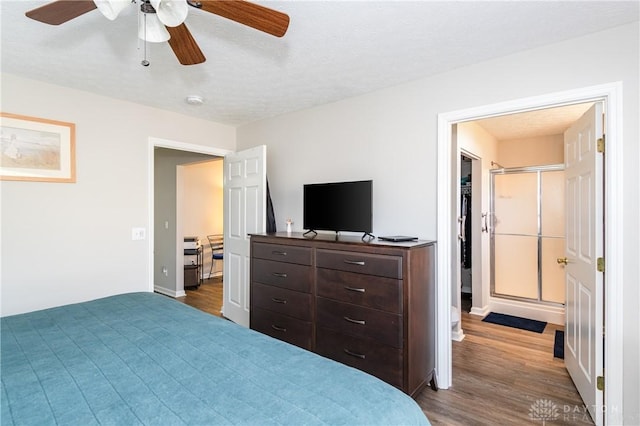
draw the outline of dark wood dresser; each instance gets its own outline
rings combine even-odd
[[[251,302],[250,325],[253,329],[367,372],[399,388],[413,397],[429,382],[435,390],[435,300],[434,267],[435,243],[430,241],[391,243],[378,241],[364,242],[359,237],[319,234],[311,239],[297,233],[251,235]]]

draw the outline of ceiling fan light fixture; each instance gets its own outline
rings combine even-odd
[[[165,42],[170,39],[170,35],[163,24],[159,20],[155,13],[149,13],[141,12],[139,14],[138,37],[144,41],[156,43]]]
[[[131,3],[139,5],[138,22],[138,38],[143,40],[144,54],[142,64],[148,67],[147,52],[147,42],[161,43],[167,41],[181,65],[192,65],[204,63],[206,59],[195,39],[185,24],[188,8],[193,7],[207,13],[219,16],[277,37],[281,37],[286,33],[290,20],[288,15],[253,2],[249,0],[52,0],[48,3],[24,13],[27,17],[36,21],[51,25],[59,25],[97,9],[108,19],[113,20]]]
[[[159,20],[166,26],[173,27],[180,25],[185,21],[188,13],[188,6],[186,0],[150,0],[151,4],[156,11]]]
[[[98,9],[104,16],[110,20],[115,20],[122,10],[123,10],[131,4],[131,0],[93,0],[95,4]]]

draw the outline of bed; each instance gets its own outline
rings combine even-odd
[[[100,424],[123,425],[182,425],[252,424],[263,425],[289,424],[368,425],[378,424],[429,425],[428,420],[414,400],[397,389],[370,375],[214,316],[202,312],[167,297],[152,293],[130,293],[91,301],[1,318],[1,425],[85,425]]]

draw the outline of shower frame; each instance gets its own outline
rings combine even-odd
[[[564,307],[564,303],[561,303],[542,299],[543,290],[542,253],[542,246],[543,238],[551,238],[564,239],[566,237],[542,235],[542,173],[552,171],[564,171],[565,167],[564,164],[555,164],[553,165],[518,167],[494,169],[490,170],[490,233],[490,293],[491,297],[536,303],[539,304]],[[507,235],[531,237],[537,237],[537,298],[532,298],[521,296],[499,293],[495,291],[496,264],[495,241],[495,229],[496,225],[495,206],[495,198],[496,194],[495,185],[495,175],[518,174],[523,173],[537,173],[537,235],[526,234],[506,233],[497,235]]]

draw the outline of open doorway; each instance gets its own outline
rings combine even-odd
[[[185,288],[197,288],[205,278],[210,278],[204,273],[212,269],[210,265],[211,256],[204,243],[208,234],[222,233],[222,157],[174,149],[157,147],[154,151],[154,183],[153,187],[154,199],[153,209],[154,225],[154,247],[153,254],[155,269],[153,273],[154,291],[173,297],[185,297]]]
[[[604,215],[602,200],[604,177],[602,173],[603,155],[602,142],[604,135],[602,124],[605,118],[603,103],[598,101],[556,107],[496,117],[488,120],[497,127],[483,126],[483,120],[474,122],[497,139],[499,169],[491,170],[491,207],[490,211],[491,265],[491,291],[488,305],[493,315],[506,315],[518,321],[510,327],[522,328],[533,319],[542,328],[537,332],[547,334],[548,357],[557,350],[563,352],[561,365],[565,367],[595,424],[601,424],[602,389],[597,389],[595,384],[603,374],[602,320],[603,298],[601,269],[596,267],[596,259],[603,255],[604,230],[601,225]],[[506,123],[522,123],[515,126],[517,138],[511,137],[513,132],[503,130]],[[462,316],[461,321],[465,327],[469,317]],[[489,328],[481,335],[499,331]],[[548,322],[559,325],[551,331]],[[561,312],[554,318],[552,308]]]
[[[226,150],[153,138],[149,138],[148,152],[149,168],[149,221],[151,230],[149,238],[149,289],[178,298],[178,286],[183,283],[182,277],[175,277],[176,272],[184,269],[183,258],[177,253],[183,253],[184,235],[176,229],[165,234],[173,236],[175,243],[173,247],[166,245],[167,252],[173,251],[172,255],[165,259],[166,263],[159,262],[156,256],[156,234],[161,238],[167,227],[171,228],[171,222],[163,221],[156,217],[155,211],[156,168],[156,149],[168,148],[170,155],[187,156],[202,154],[211,157],[224,157],[223,185],[224,271],[223,299],[222,316],[243,326],[249,327],[249,235],[266,232],[267,201],[266,180],[266,146],[260,146],[237,152]],[[169,267],[171,259],[175,260],[173,287],[167,290],[156,284],[156,278],[162,274],[166,277],[171,273]],[[175,179],[167,179],[167,185],[175,187]],[[176,202],[172,201],[166,208],[175,210]],[[197,161],[208,159],[200,157]],[[163,268],[167,268],[166,275]]]
[[[460,159],[461,163],[460,170],[460,189],[461,195],[460,199],[461,205],[460,213],[461,221],[461,268],[461,290],[464,302],[461,307],[462,311],[470,312],[471,307],[471,299],[473,276],[472,272],[473,258],[473,231],[474,225],[477,221],[473,214],[472,204],[475,197],[473,196],[472,177],[473,160],[466,155],[462,154]]]
[[[563,268],[554,261],[563,256],[555,252],[564,250],[564,188],[561,169],[564,162],[564,131],[588,110],[593,102],[582,103],[509,114],[457,124],[457,138],[458,148],[462,154],[460,181],[470,178],[463,168],[472,164],[464,155],[470,146],[483,158],[483,168],[474,194],[483,199],[481,213],[469,216],[473,224],[462,234],[467,242],[464,250],[472,253],[471,259],[463,260],[461,271],[462,294],[471,289],[465,282],[470,280],[472,270],[463,267],[480,262],[486,274],[478,273],[476,282],[482,288],[472,306],[473,314],[483,316],[490,312],[497,312],[560,325],[564,325],[564,293]],[[475,238],[483,240],[476,251],[472,251],[470,242]],[[465,192],[472,188],[461,187],[461,198],[465,199]],[[549,182],[549,176],[558,178],[556,183]]]
[[[620,299],[616,282],[620,277],[622,266],[619,260],[624,250],[619,240],[623,236],[619,225],[622,213],[617,197],[622,196],[620,192],[621,178],[617,172],[621,159],[621,143],[620,102],[621,84],[615,83],[569,91],[529,98],[448,113],[439,114],[438,187],[438,242],[439,246],[437,263],[438,285],[438,359],[439,381],[446,387],[450,386],[452,377],[451,350],[451,329],[445,325],[450,324],[451,290],[454,264],[451,260],[453,244],[457,244],[457,220],[452,211],[455,206],[452,197],[456,192],[452,187],[457,184],[457,174],[452,171],[459,154],[453,144],[454,125],[465,122],[501,115],[537,110],[551,107],[602,100],[607,111],[605,126],[607,130],[607,154],[604,158],[604,176],[605,188],[604,207],[607,212],[603,222],[607,230],[604,242],[608,258],[615,264],[608,263],[603,275],[607,285],[604,289],[605,316],[604,329],[608,339],[604,341],[604,357],[607,376],[603,378],[606,387],[605,404],[609,406],[622,404],[622,383],[621,355],[612,349],[622,346],[622,340],[613,332],[621,325],[622,313],[619,308]],[[617,413],[606,412],[606,422],[615,422]]]
[[[195,239],[199,242],[201,250],[201,267],[197,278],[201,281],[214,278],[223,278],[223,258],[220,252],[221,246],[220,240],[223,234],[223,158],[215,157],[211,159],[179,166],[177,188],[179,192],[176,205],[182,227],[182,233],[186,238]],[[194,260],[185,255],[185,265],[193,264]]]
[[[176,202],[177,218],[183,229],[176,234],[184,236],[184,288],[185,296],[176,298],[177,300],[216,316],[222,316],[224,286],[223,261],[224,257],[223,220],[223,159],[219,157],[178,166],[177,181],[178,196]]]
[[[483,306],[482,284],[484,251],[483,247],[484,217],[482,211],[483,202],[482,191],[482,157],[478,155],[476,147],[466,146],[460,148],[459,167],[459,179],[457,203],[458,220],[458,240],[457,257],[456,284],[452,296],[453,300],[452,309],[452,338],[458,342],[465,338],[460,320],[461,314],[471,312],[475,306]]]

